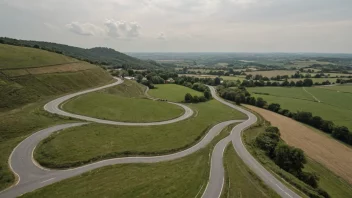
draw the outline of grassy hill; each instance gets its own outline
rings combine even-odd
[[[111,76],[104,70],[100,67],[59,54],[38,49],[23,47],[0,44],[0,149],[2,153],[0,156],[0,191],[5,188],[11,185],[15,180],[13,173],[9,170],[8,159],[13,149],[19,143],[30,134],[40,129],[62,123],[70,122],[70,119],[48,113],[43,110],[45,103],[61,95],[76,91],[107,84],[113,80]]]
[[[108,83],[112,78],[107,72],[100,67],[65,56],[58,54],[38,49],[0,44],[0,103],[0,112],[43,99],[49,96],[58,95]]]
[[[91,63],[104,65],[117,66],[128,65],[134,68],[153,68],[160,67],[160,64],[153,61],[140,60],[114,50],[114,49],[99,47],[87,49],[49,42],[35,41],[20,40],[2,37],[0,37],[0,43],[13,45],[39,48],[58,53],[61,53],[67,56],[73,57],[77,59],[86,61]]]

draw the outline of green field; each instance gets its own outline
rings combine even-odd
[[[188,93],[189,93],[193,96],[201,96],[204,94],[184,86],[173,84],[165,84],[163,85],[158,85],[157,84],[156,89],[152,89],[148,92],[150,96],[157,98],[165,99],[169,101],[177,102],[181,102],[184,101],[184,96]]]
[[[226,128],[206,147],[189,156],[172,161],[153,164],[134,164],[116,165],[100,168],[83,174],[51,185],[24,195],[25,198],[36,197],[114,197],[151,197],[149,198],[161,197],[188,198],[201,197],[206,186],[209,176],[209,158],[213,148],[218,141],[229,135],[232,127]],[[245,190],[251,190],[249,187]]]
[[[248,90],[253,96],[257,97],[261,97],[269,103],[276,103],[280,104],[282,109],[287,109],[293,112],[302,111],[311,112],[315,115],[322,117],[323,119],[332,121],[336,124],[345,126],[352,129],[352,124],[351,120],[352,114],[352,103],[350,103],[352,96],[350,93],[346,93],[333,91],[314,87],[305,88],[308,92],[315,96],[320,102],[315,102],[313,97],[301,88],[265,87],[257,87],[255,88],[248,88]],[[254,94],[256,93],[262,93],[260,94]]]
[[[130,155],[150,155],[170,153],[187,148],[196,143],[207,131],[212,126],[220,122],[235,119],[244,119],[245,115],[226,106],[215,100],[212,100],[208,102],[196,104],[191,104],[190,107],[195,111],[195,115],[191,118],[183,121],[167,125],[139,127],[123,126],[114,126],[94,124],[68,129],[53,135],[43,142],[44,143],[37,147],[35,154],[35,158],[44,166],[61,168],[66,167],[77,166],[102,159]]]
[[[156,101],[144,98],[137,98],[125,97],[122,95],[108,93],[98,92],[94,92],[73,99],[66,103],[63,107],[66,110],[70,112],[82,115],[86,115],[91,117],[109,120],[121,121],[130,122],[150,122],[168,120],[181,116],[185,111],[180,107],[169,103]]]
[[[226,182],[223,189],[222,198],[233,197],[253,198],[253,197],[257,198],[262,197],[268,197],[272,198],[275,197],[279,198],[280,196],[271,189],[266,186],[247,166],[236,153],[231,143],[225,151],[224,156],[224,165],[226,172]]]
[[[337,86],[322,86],[317,88],[319,88],[326,89],[338,92],[341,92],[352,93],[352,85],[339,85]]]
[[[342,198],[347,198],[352,196],[352,186],[344,180],[340,178],[333,173],[331,171],[320,164],[308,158],[307,163],[305,166],[304,170],[317,173],[320,179],[318,183],[320,187],[326,191],[331,197]],[[265,132],[265,127],[261,126],[257,127],[252,127],[243,133],[243,138],[246,146],[252,155],[268,169],[274,172],[278,175],[285,175],[286,178],[290,178],[290,182],[295,183],[302,186],[308,186],[290,174],[284,171],[280,168],[266,155],[264,151],[256,147],[254,142],[256,137],[261,133]],[[259,119],[258,123],[262,123],[263,119],[259,115]]]
[[[76,62],[77,60],[66,56],[46,51],[38,49],[24,47],[14,46],[10,45],[0,44],[0,69],[9,68],[14,69],[12,68],[35,67],[50,65],[67,63],[72,62]]]

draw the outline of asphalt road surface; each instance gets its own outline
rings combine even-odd
[[[68,178],[79,175],[85,172],[101,167],[117,164],[140,163],[154,163],[173,160],[184,157],[193,153],[206,146],[227,126],[231,124],[242,122],[232,129],[231,135],[220,141],[215,147],[212,154],[210,176],[207,186],[202,196],[204,198],[216,198],[220,197],[224,183],[223,153],[225,148],[231,141],[237,153],[252,170],[269,186],[274,189],[277,193],[283,197],[300,197],[285,186],[273,176],[250,155],[244,146],[241,140],[241,132],[246,128],[256,122],[256,117],[251,113],[237,106],[231,104],[223,100],[216,95],[214,88],[211,87],[213,97],[228,106],[244,113],[248,116],[248,120],[233,120],[220,123],[211,128],[203,139],[195,145],[183,151],[168,155],[149,157],[130,157],[109,159],[86,165],[81,167],[65,170],[54,170],[41,167],[33,158],[33,153],[36,146],[44,139],[54,132],[73,127],[81,126],[89,123],[85,122],[65,124],[55,126],[36,132],[24,140],[15,148],[10,156],[9,163],[12,170],[17,176],[17,183],[13,186],[0,193],[0,198],[7,198],[16,197],[26,193]],[[59,105],[71,98],[91,92],[121,84],[123,81],[118,78],[118,81],[109,85],[72,94],[59,98],[45,105],[45,110],[53,113],[76,118],[87,121],[107,124],[120,125],[142,126],[168,124],[180,121],[192,117],[193,111],[183,104],[172,103],[180,106],[185,109],[185,114],[178,118],[168,121],[149,123],[132,123],[109,121],[68,113],[61,110]]]
[[[209,181],[206,189],[202,197],[205,198],[217,198],[221,196],[222,191],[224,184],[223,154],[225,149],[227,145],[231,142],[234,148],[239,156],[245,163],[263,182],[274,190],[278,194],[282,197],[292,198],[301,197],[298,195],[283,184],[277,179],[260,164],[247,150],[244,145],[242,141],[241,135],[243,130],[249,127],[257,121],[256,116],[252,113],[248,111],[230,103],[220,98],[216,93],[214,87],[209,87],[211,91],[213,98],[224,104],[245,114],[249,117],[247,120],[239,124],[233,128],[230,135],[219,142],[215,147],[212,154],[211,164],[211,168]]]
[[[64,102],[68,100],[77,96],[85,94],[103,89],[115,86],[120,84],[124,81],[118,78],[115,78],[117,81],[114,83],[100,87],[83,91],[82,91],[64,96],[54,100],[46,104],[44,107],[45,110],[51,113],[74,118],[91,122],[114,125],[137,126],[143,126],[162,125],[169,124],[181,121],[186,119],[192,116],[193,114],[193,110],[186,106],[182,104],[177,103],[169,102],[168,103],[180,106],[181,107],[185,110],[185,113],[181,116],[177,118],[170,120],[157,122],[143,123],[139,123],[121,122],[94,118],[82,115],[79,115],[63,111],[60,107]]]

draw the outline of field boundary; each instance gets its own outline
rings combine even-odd
[[[72,62],[69,62],[56,64],[48,65],[35,66],[31,67],[12,68],[0,68],[0,72],[2,70],[16,70],[27,69],[40,68],[45,67],[56,66],[70,64],[83,62],[85,61],[76,61]],[[2,67],[1,65],[0,67]]]

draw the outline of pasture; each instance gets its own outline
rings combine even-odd
[[[322,117],[323,119],[332,121],[336,124],[345,126],[352,129],[352,123],[349,121],[352,116],[352,105],[350,102],[352,98],[352,95],[348,93],[338,92],[320,88],[312,87],[308,88],[304,88],[308,91],[306,92],[301,88],[294,88],[272,87],[257,87],[255,88],[248,88],[248,90],[253,96],[257,97],[261,97],[269,103],[276,103],[280,104],[282,109],[287,109],[293,112],[301,111],[312,112],[314,115]],[[313,96],[317,98],[321,102],[315,102]]]
[[[352,85],[340,85],[336,86],[322,86],[318,87],[318,88],[330,90],[338,92],[352,93]]]

